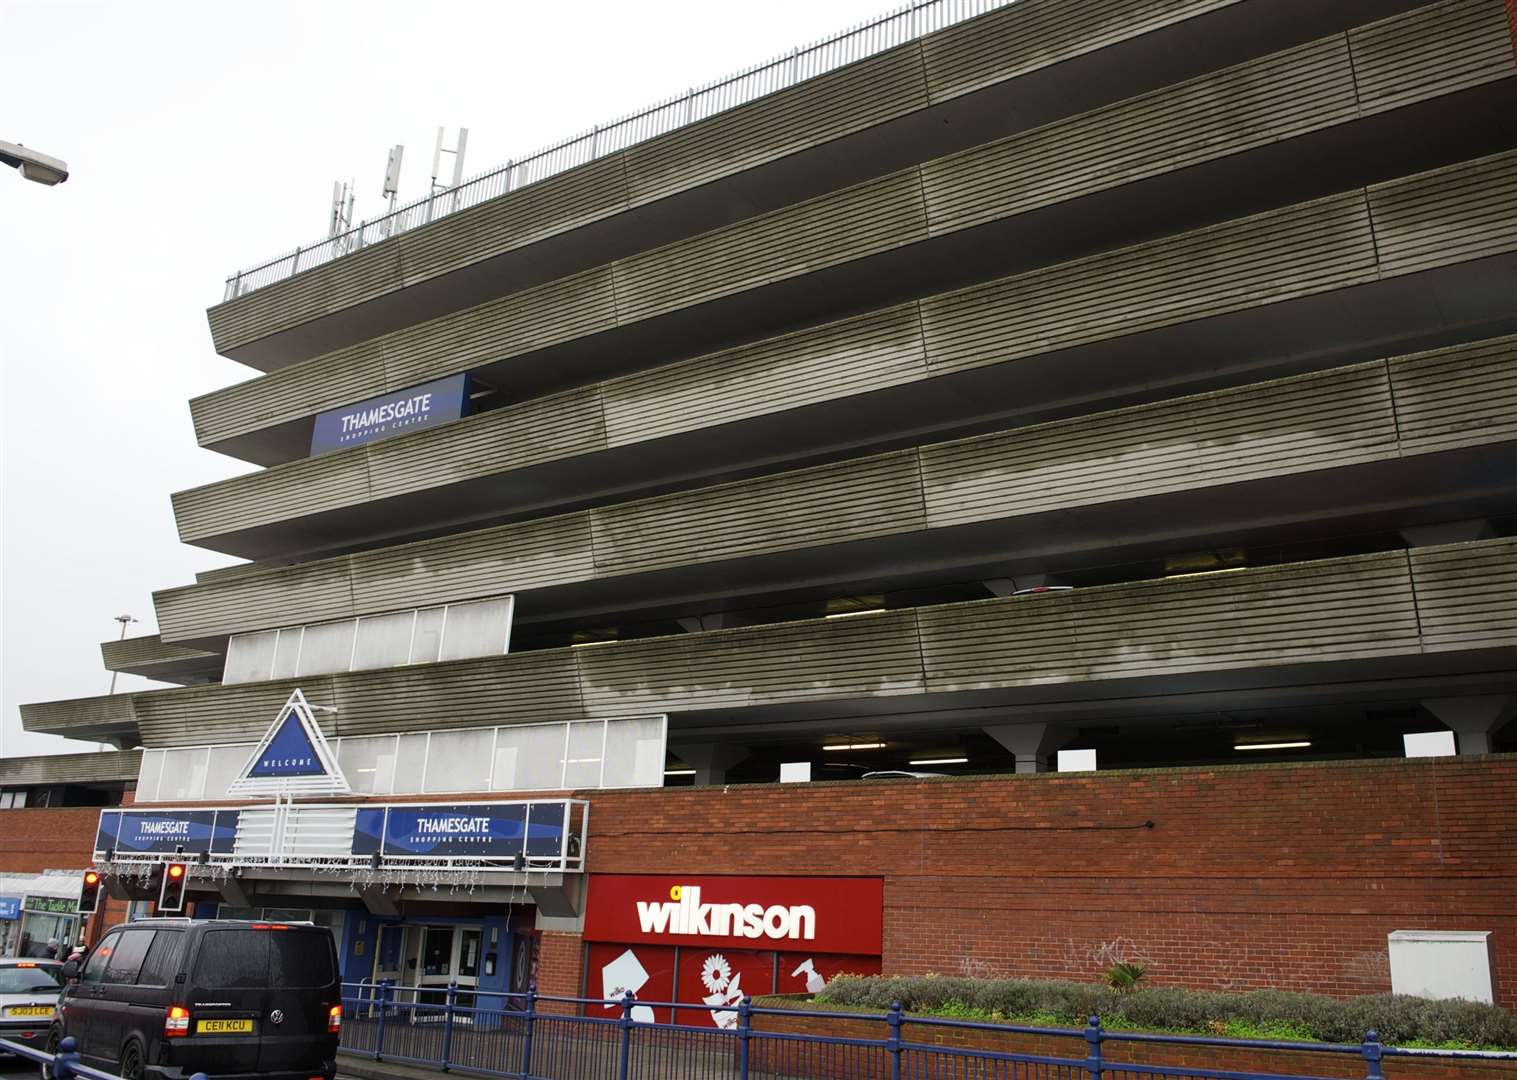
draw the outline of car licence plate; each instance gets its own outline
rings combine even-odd
[[[202,1019],[197,1022],[197,1032],[203,1034],[251,1034],[254,1029],[253,1019]]]
[[[52,1017],[54,1009],[50,1006],[14,1006],[7,1009],[5,1015],[9,1017],[24,1018],[35,1018]]]

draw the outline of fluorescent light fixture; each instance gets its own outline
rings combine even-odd
[[[1239,743],[1234,746],[1234,750],[1271,750],[1305,748],[1309,748],[1312,744],[1308,739],[1299,741],[1264,742],[1252,743]]]
[[[693,768],[680,768],[678,769],[665,769],[663,775],[668,776],[694,776],[697,770]]]
[[[834,751],[865,750],[882,749],[888,745],[884,742],[860,742],[857,743],[824,745],[822,749],[829,752]]]
[[[567,759],[566,763],[575,764],[599,763],[602,760],[597,756],[596,758],[575,758]]]
[[[837,619],[879,613],[887,610],[883,608],[871,608],[869,609],[839,612],[825,615],[826,619]]]
[[[920,759],[909,760],[909,764],[914,765],[937,765],[960,764],[967,763],[968,757],[946,757],[944,758]]]
[[[1234,567],[1225,567],[1188,572],[1167,574],[1164,580],[1171,580],[1224,573],[1242,572],[1251,568],[1243,565]]]

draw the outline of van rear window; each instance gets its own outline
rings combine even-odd
[[[207,931],[202,940],[195,967],[194,985],[202,989],[225,988],[312,987],[328,985],[335,981],[330,944],[325,934],[284,931],[227,929]]]

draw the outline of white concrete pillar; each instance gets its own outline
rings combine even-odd
[[[986,725],[982,729],[1015,756],[1017,774],[1049,771],[1049,757],[1073,736],[1073,730],[1065,726],[1041,722],[1019,724]]]
[[[708,743],[688,744],[682,743],[670,745],[671,752],[687,765],[695,769],[694,784],[699,786],[724,784],[727,770],[750,755],[750,750],[745,746],[723,743]]]
[[[1517,695],[1486,695],[1475,696],[1425,699],[1422,704],[1457,734],[1458,753],[1462,755],[1491,753],[1490,735],[1517,715]]]

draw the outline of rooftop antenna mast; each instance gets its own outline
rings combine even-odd
[[[445,127],[439,126],[437,130],[429,195],[428,216],[430,221],[435,198],[438,194],[451,190],[455,191],[452,210],[456,210],[457,190],[462,183],[468,134],[468,128],[459,127],[454,147],[450,148],[445,146]],[[441,171],[441,159],[445,153],[453,156],[451,182],[438,182]]]
[[[333,242],[336,254],[345,254],[352,248],[353,240],[351,235],[353,208],[355,194],[353,180],[345,183],[334,181],[332,201],[329,218],[329,237]]]
[[[398,188],[404,149],[403,144],[396,144],[389,153],[382,195],[389,201],[389,207],[382,231],[386,237],[392,234],[394,227],[394,216],[398,194]]]

